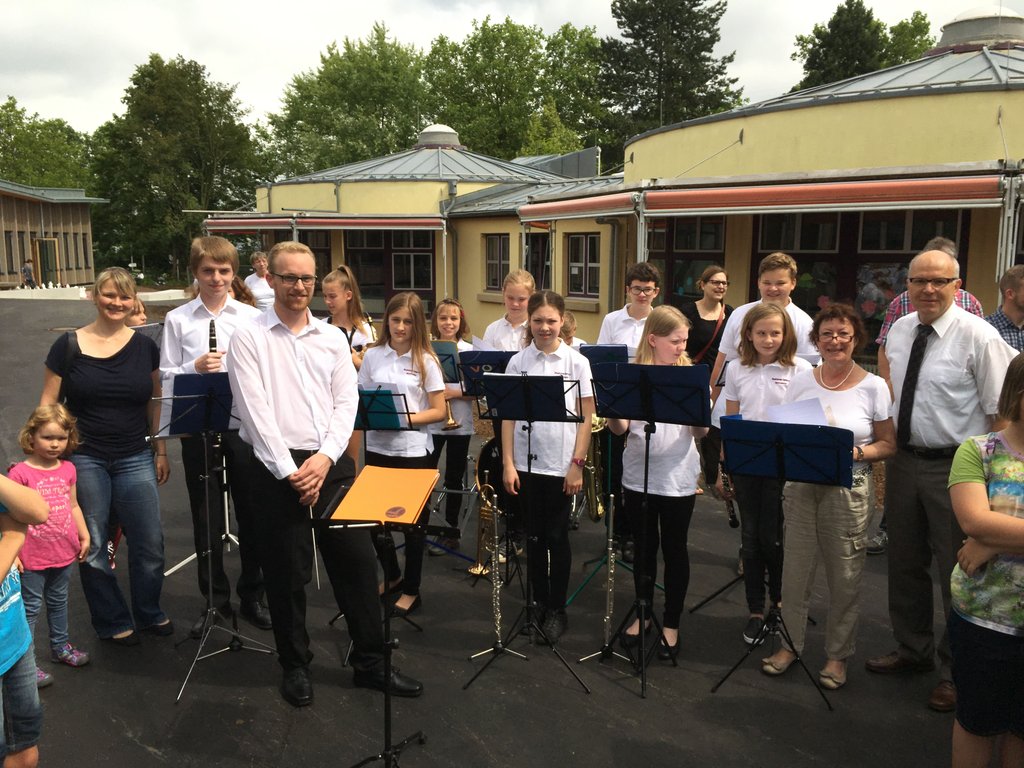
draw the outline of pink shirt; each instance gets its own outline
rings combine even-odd
[[[73,519],[70,500],[70,490],[76,483],[77,476],[75,467],[71,462],[61,461],[58,467],[51,470],[36,469],[23,461],[12,467],[9,473],[10,479],[39,492],[50,507],[50,516],[45,524],[28,526],[25,543],[19,555],[26,569],[33,571],[66,566],[75,561],[79,550],[79,541],[77,528]]]

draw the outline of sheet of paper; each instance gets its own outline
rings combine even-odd
[[[499,351],[490,344],[479,337],[474,335],[472,338],[472,347],[474,350],[485,351]]]
[[[805,425],[828,426],[828,421],[821,402],[818,398],[814,398],[795,402],[766,407],[766,421],[776,423],[801,424]]]

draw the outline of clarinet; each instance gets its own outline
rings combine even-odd
[[[218,484],[222,489],[226,483],[226,478],[224,472],[225,467],[222,463],[222,436],[220,432],[216,432],[213,436],[212,448],[215,459],[218,463],[217,469],[219,473],[218,480]],[[215,319],[211,318],[209,325],[209,353],[217,353],[217,336],[215,323]]]

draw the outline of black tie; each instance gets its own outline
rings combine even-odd
[[[909,446],[912,413],[918,379],[927,344],[928,338],[934,330],[931,325],[921,325],[917,326],[917,335],[913,343],[902,388],[897,428],[897,444],[900,449]]]

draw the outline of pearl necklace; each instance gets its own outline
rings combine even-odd
[[[833,386],[826,384],[824,380],[824,363],[819,371],[819,380],[821,385],[828,390],[836,390],[843,386],[850,377],[856,365],[852,360],[849,369],[845,377],[840,382]]]

